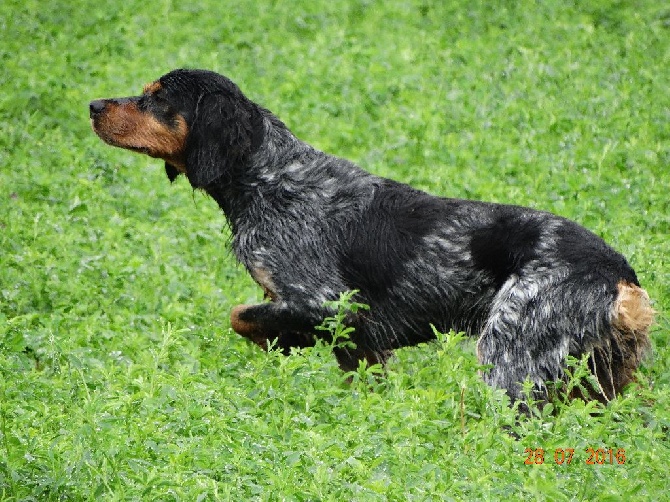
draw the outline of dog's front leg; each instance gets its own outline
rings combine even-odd
[[[313,312],[305,313],[305,309],[301,309],[282,302],[273,302],[253,305],[239,305],[234,307],[231,312],[231,326],[234,331],[267,350],[269,343],[274,342],[275,346],[287,354],[290,352],[291,347],[306,347],[315,345],[314,329],[326,314]]]
[[[231,310],[231,326],[234,331],[250,340],[266,350],[271,344],[288,355],[292,346],[297,348],[312,346],[316,343],[315,328],[329,312],[323,311],[305,314],[305,309],[297,309],[286,304],[273,302],[254,305],[238,305]],[[362,347],[335,347],[334,352],[342,371],[354,371],[358,368],[360,360],[366,360],[368,365],[379,364],[384,365],[393,352],[381,349]]]

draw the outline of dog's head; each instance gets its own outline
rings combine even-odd
[[[227,173],[243,168],[249,155],[263,141],[263,118],[261,109],[245,97],[237,86],[227,78],[213,72],[201,70],[175,70],[144,86],[142,95],[130,97],[94,100],[89,104],[89,111],[93,129],[102,140],[111,145],[139,152],[165,160],[166,172],[171,181],[184,172],[194,187],[205,187]]]

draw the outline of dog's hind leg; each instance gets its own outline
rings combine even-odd
[[[585,354],[589,354],[589,367],[595,378],[595,384],[583,382],[584,392],[574,388],[571,397],[589,398],[607,402],[620,393],[625,385],[634,380],[633,375],[649,345],[648,330],[654,317],[646,292],[637,286],[623,281],[613,285],[604,279],[599,283],[579,278],[553,275],[545,273],[532,273],[525,277],[512,276],[497,294],[478,343],[478,356],[481,363],[494,366],[484,377],[485,381],[493,386],[505,389],[512,400],[523,399],[521,382],[529,378],[533,384],[533,398],[543,400],[548,398],[545,382],[565,380],[565,356],[570,355],[578,358]]]
[[[528,378],[533,384],[533,398],[542,401],[546,400],[548,395],[545,382],[563,380],[565,358],[570,353],[573,339],[578,329],[580,312],[570,312],[569,302],[565,301],[568,294],[560,283],[560,279],[552,279],[537,273],[523,279],[514,275],[503,285],[497,294],[477,345],[477,352],[480,364],[493,366],[483,376],[484,380],[492,386],[506,390],[512,401],[523,399],[522,384]]]

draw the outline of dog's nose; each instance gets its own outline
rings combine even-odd
[[[89,113],[91,118],[100,113],[104,110],[105,106],[105,101],[103,100],[95,100],[90,102],[89,107]]]

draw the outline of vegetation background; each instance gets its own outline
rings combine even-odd
[[[670,6],[656,0],[527,1],[345,0],[192,2],[3,0],[0,9],[0,500],[498,500],[658,500],[667,496],[670,453],[670,320]],[[319,346],[290,358],[260,352],[230,331],[228,313],[233,304],[258,301],[262,294],[227,251],[228,231],[216,204],[181,180],[170,186],[158,161],[104,146],[89,129],[87,104],[92,98],[138,94],[143,84],[176,67],[204,67],[229,75],[251,98],[277,113],[298,136],[322,149],[353,160],[369,170],[438,194],[533,206],[577,220],[600,235],[629,258],[660,313],[653,334],[654,354],[640,371],[640,383],[605,408],[557,402],[552,411],[517,422],[503,395],[480,382],[473,343],[453,334],[427,346],[399,351],[383,381],[375,381],[372,370],[362,368],[348,386],[326,347]],[[589,464],[588,447],[605,452]],[[572,462],[559,463],[569,447],[575,450]]]

